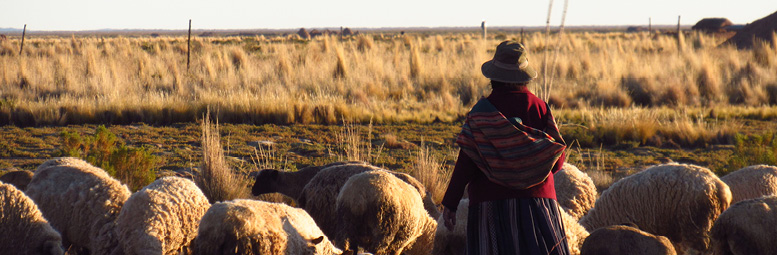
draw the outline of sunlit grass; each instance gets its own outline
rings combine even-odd
[[[55,37],[27,38],[22,56],[12,49],[18,47],[19,39],[2,41],[0,60],[0,124],[31,125],[62,125],[82,123],[128,123],[140,121],[155,124],[194,121],[210,106],[222,122],[259,123],[333,123],[345,118],[361,123],[372,120],[376,123],[454,121],[464,114],[475,101],[489,92],[487,81],[480,73],[480,65],[492,56],[494,47],[503,38],[519,38],[517,34],[500,33],[487,40],[473,39],[474,34],[453,33],[433,35],[409,35],[393,38],[378,34],[367,34],[343,39],[327,37],[307,41],[298,39],[253,37],[194,38],[191,67],[186,69],[186,41],[184,37],[141,38]],[[549,102],[561,109],[580,109],[602,107],[701,107],[756,106],[777,104],[777,63],[774,44],[761,44],[753,50],[740,51],[732,47],[716,47],[720,39],[701,34],[691,34],[680,45],[674,37],[641,33],[582,33],[567,34],[561,41],[551,37],[549,42],[541,33],[528,34],[524,39],[530,51],[531,64],[538,68],[543,65],[541,55],[545,49],[558,50],[549,66],[553,83]],[[542,97],[539,87],[541,78],[529,86]]]

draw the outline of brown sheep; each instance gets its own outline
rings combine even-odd
[[[581,255],[619,255],[623,254],[638,255],[673,255],[677,254],[672,244],[668,238],[651,234],[640,230],[634,227],[621,225],[615,225],[597,229],[590,234],[583,243],[581,249]]]
[[[19,171],[12,171],[0,176],[0,181],[5,183],[14,185],[18,190],[24,191],[31,180],[33,176],[33,172],[24,170]]]
[[[742,254],[777,254],[777,227],[777,196],[766,196],[758,198],[742,201],[734,204],[719,216],[711,230],[711,236],[713,247],[714,255]]]

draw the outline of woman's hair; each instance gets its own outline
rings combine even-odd
[[[492,88],[516,88],[524,86],[526,86],[530,83],[529,82],[521,83],[509,83],[492,80],[491,81]]]

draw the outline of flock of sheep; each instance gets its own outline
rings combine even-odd
[[[163,177],[134,194],[104,171],[77,158],[57,158],[45,162],[33,173],[25,171],[12,172],[0,177],[0,254],[64,254],[67,246],[71,254],[352,254],[359,252],[381,254],[465,254],[468,199],[459,203],[457,224],[453,230],[445,229],[440,212],[423,185],[410,175],[386,170],[361,162],[342,162],[290,172],[268,169],[258,172],[252,191],[254,195],[278,192],[293,198],[299,207],[248,199],[210,203],[193,181],[178,177]],[[694,165],[670,164],[654,166],[620,180],[599,195],[590,176],[566,163],[563,169],[554,175],[558,201],[563,209],[562,218],[572,254],[777,254],[777,210],[771,210],[777,203],[777,167],[760,165],[742,169],[719,178],[708,169]]]

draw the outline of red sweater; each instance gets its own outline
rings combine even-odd
[[[455,211],[466,187],[469,183],[468,191],[470,203],[517,198],[546,198],[557,199],[554,186],[553,174],[549,175],[545,181],[531,188],[523,190],[512,189],[489,181],[467,154],[460,151],[459,156],[452,174],[447,190],[443,199],[442,204],[451,211]],[[496,87],[487,98],[505,117],[519,117],[523,124],[543,131],[546,126],[546,118],[553,118],[544,101],[534,95],[525,86],[518,89],[511,89]],[[563,152],[551,173],[555,173],[560,170],[566,157]]]

